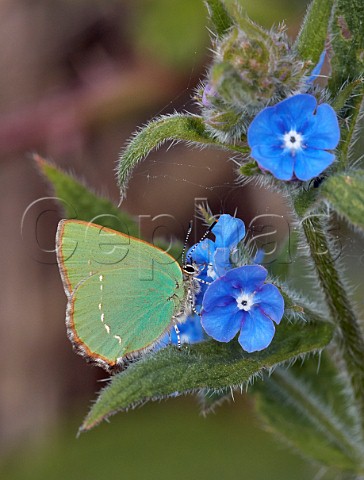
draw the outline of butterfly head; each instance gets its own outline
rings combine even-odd
[[[183,265],[182,270],[184,275],[188,278],[194,277],[198,275],[199,273],[199,269],[197,265],[192,263],[187,263]]]

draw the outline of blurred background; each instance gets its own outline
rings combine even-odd
[[[30,154],[37,152],[78,177],[93,189],[118,203],[119,197],[114,176],[115,163],[121,148],[133,131],[156,115],[186,110],[196,111],[192,95],[208,64],[210,55],[206,12],[202,0],[1,0],[0,5],[0,144],[1,293],[0,354],[1,376],[0,405],[0,478],[5,479],[96,479],[100,478],[157,479],[169,478],[234,479],[308,479],[317,471],[261,430],[248,399],[239,397],[206,418],[200,416],[196,399],[191,397],[150,404],[142,409],[113,417],[110,422],[76,439],[77,428],[106,375],[74,354],[65,333],[64,319],[66,302],[53,251],[57,222],[61,217],[48,186],[36,170]],[[160,214],[174,215],[181,227],[170,225],[170,233],[182,240],[188,222],[194,216],[196,199],[208,199],[214,213],[236,213],[248,224],[254,216],[267,213],[284,215],[285,207],[280,198],[257,188],[241,187],[234,183],[234,165],[224,152],[192,150],[180,145],[171,149],[163,148],[152,155],[135,170],[123,208],[135,216],[144,215],[142,234],[149,239],[155,226],[151,219]],[[307,5],[303,0],[241,0],[251,17],[266,26],[286,20],[290,36],[295,37]]]

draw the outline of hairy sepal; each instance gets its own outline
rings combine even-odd
[[[219,0],[206,0],[205,3],[207,7],[210,19],[214,27],[214,31],[218,37],[223,36],[230,28],[233,24],[233,21],[228,12],[223,2]]]

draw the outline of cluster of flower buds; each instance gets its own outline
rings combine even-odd
[[[246,133],[247,126],[255,115],[264,107],[282,100],[294,92],[299,90],[304,83],[311,65],[296,58],[283,25],[270,31],[266,31],[246,17],[240,17],[239,21],[222,38],[216,39],[214,58],[205,82],[197,93],[203,116],[208,127],[220,141],[235,141],[240,139],[242,134]]]

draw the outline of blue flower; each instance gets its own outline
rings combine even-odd
[[[291,180],[296,178],[303,181],[309,180],[316,177],[326,169],[335,159],[334,154],[328,151],[336,148],[340,138],[340,132],[337,117],[331,106],[325,103],[318,106],[314,96],[306,94],[297,94],[273,106],[263,109],[252,122],[248,130],[248,143],[251,149],[251,156],[255,159],[262,170],[268,170],[277,178],[281,180]]]
[[[228,342],[234,338],[236,334],[240,332],[238,340],[243,349],[249,353],[262,350],[269,346],[273,338],[275,331],[274,322],[279,324],[284,312],[284,300],[277,287],[271,284],[264,284],[268,272],[264,267],[255,265],[247,265],[230,270],[223,276],[214,281],[208,288],[203,299],[201,323],[207,334],[216,340],[222,342]]]
[[[196,315],[187,317],[185,322],[176,324],[179,330],[180,339],[182,344],[190,344],[197,343],[203,341],[205,337],[204,332],[201,325],[200,318]],[[170,344],[178,345],[177,335],[174,328],[172,327],[169,333],[165,334],[163,338],[158,343],[157,350]]]
[[[215,241],[208,239],[203,240],[190,248],[186,255],[187,261],[191,261],[195,263],[199,266],[200,270],[198,277],[204,281],[210,282],[223,275],[231,268],[230,256],[234,251],[239,243],[245,235],[245,226],[243,221],[227,214],[221,215],[211,231],[215,236]]]
[[[326,54],[326,50],[324,50],[321,54],[318,62],[316,65],[313,69],[309,78],[307,79],[306,84],[308,84],[308,85],[314,82],[319,75],[321,71],[325,60]]]

